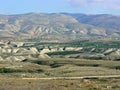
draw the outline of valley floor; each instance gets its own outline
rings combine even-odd
[[[120,86],[120,49],[118,48],[101,48],[97,47],[97,48],[94,47],[90,48],[91,46],[90,45],[97,44],[92,42],[92,44],[91,44],[87,47],[83,47],[79,46],[75,47],[71,46],[64,46],[67,44],[60,44],[60,47],[58,44],[54,44],[28,43],[24,45],[15,47],[17,45],[11,44],[6,44],[0,47],[0,90],[119,90]],[[100,42],[97,46],[101,46]],[[116,47],[117,46],[119,46],[117,41]],[[85,45],[83,46],[86,46],[86,42]]]
[[[60,80],[62,79],[54,80],[56,79],[52,80],[47,80],[43,79],[45,80],[40,79],[42,80],[36,79],[29,79],[13,78],[0,78],[0,90],[119,90],[120,86],[120,78],[93,78],[79,79],[75,80],[71,79],[68,80],[64,79]]]
[[[36,59],[23,62],[7,62],[1,61],[0,64],[0,90],[119,90],[120,86],[120,72],[119,68],[120,62],[118,61],[114,61],[94,60],[84,60],[78,59],[62,58],[53,58],[49,59]]]

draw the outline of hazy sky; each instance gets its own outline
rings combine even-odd
[[[78,13],[95,14],[116,14],[120,15],[120,0],[1,0],[0,3],[0,14],[16,14],[32,12],[37,12],[37,13],[41,12],[50,13],[61,12]]]

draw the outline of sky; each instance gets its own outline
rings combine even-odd
[[[120,0],[1,0],[0,3],[0,14],[20,14],[32,12],[41,13],[58,13],[62,12],[73,13],[77,13],[94,14],[111,14],[120,15]]]

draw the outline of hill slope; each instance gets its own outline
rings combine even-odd
[[[65,15],[69,15],[75,18],[81,23],[88,24],[98,27],[105,28],[106,30],[106,34],[109,35],[116,36],[120,36],[120,16],[111,15],[107,14],[93,15],[80,14],[76,14],[64,13]]]
[[[84,37],[91,37],[95,36],[96,37],[100,36],[104,37],[105,36],[109,36],[113,35],[118,36],[120,35],[120,26],[119,17],[115,16],[101,15],[94,15],[89,16],[82,14],[67,14],[63,13],[59,14],[55,13],[50,14],[40,13],[26,13],[28,14],[10,15],[0,15],[0,37],[1,39],[5,38],[24,39],[36,39],[50,41],[60,41],[65,40],[78,39]],[[105,20],[106,19],[108,20]]]

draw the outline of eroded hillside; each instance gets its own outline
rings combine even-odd
[[[90,37],[108,37],[110,36],[119,37],[119,21],[119,17],[115,16],[103,15],[94,16],[96,15],[90,16],[85,15],[81,16],[81,14],[78,14],[77,17],[75,15],[65,14],[60,14],[54,13],[50,14],[40,13],[26,13],[28,14],[12,15],[0,15],[0,38],[3,39],[12,39],[16,40],[31,39],[38,39],[42,41],[52,41],[56,42],[61,41],[65,41],[79,39],[85,37],[89,38]],[[85,20],[89,20],[88,22]],[[105,20],[106,19],[108,20]],[[112,24],[113,23],[115,24]]]
[[[46,43],[28,42],[10,42],[9,40],[9,42],[1,44],[0,51],[0,60],[3,61],[7,60],[8,61],[22,61],[31,59],[48,58],[73,58],[82,59],[99,60],[115,60],[119,61],[120,59],[120,50],[118,46],[119,42],[119,41],[115,43],[116,42],[114,42],[110,44],[110,42],[105,44],[106,43],[100,42],[84,42],[80,44],[70,43]],[[108,48],[105,47],[107,46]]]

